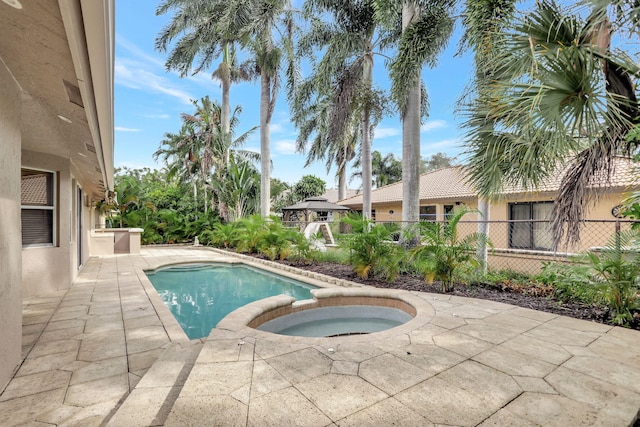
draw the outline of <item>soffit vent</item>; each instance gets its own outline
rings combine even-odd
[[[70,102],[84,108],[84,107],[79,87],[65,80],[63,80],[64,85],[68,98]]]
[[[95,171],[99,173],[101,173],[101,169],[99,167],[95,167]]]
[[[95,146],[87,143],[85,144],[87,149],[87,150],[93,153],[96,153],[96,149]]]

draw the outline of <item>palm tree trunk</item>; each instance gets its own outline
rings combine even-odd
[[[261,164],[261,192],[260,196],[261,204],[261,216],[265,217],[270,214],[270,126],[269,113],[270,97],[271,81],[266,71],[261,71],[261,90],[260,113],[260,130]]]
[[[226,43],[224,49],[223,58],[223,62],[219,67],[223,70],[220,74],[222,90],[221,111],[221,121],[225,146],[225,154],[224,161],[225,167],[229,162],[230,134],[230,98],[231,76],[231,62],[230,43]]]
[[[363,109],[362,118],[362,148],[361,152],[362,158],[362,175],[363,197],[363,216],[366,218],[371,218],[371,203],[372,181],[372,166],[371,151],[370,128],[370,120],[371,110],[369,105],[365,105]],[[373,56],[370,54],[364,58],[363,73],[363,80],[367,89],[371,89],[373,78]]]
[[[420,190],[419,185],[420,143],[420,105],[421,85],[419,75],[415,86],[410,90],[407,102],[407,109],[404,113],[403,120],[403,144],[402,167],[403,194],[402,209],[402,220],[405,227],[410,227],[419,221]],[[404,2],[402,13],[403,32],[418,18],[419,14],[418,6],[412,2]],[[411,246],[417,243],[417,236],[409,242],[403,242]]]
[[[208,204],[206,187],[205,185],[203,188],[203,195],[204,213],[206,214],[208,211]]]
[[[197,184],[195,180],[192,181],[193,185],[194,201],[194,206],[197,206]]]
[[[346,198],[347,188],[347,186],[346,165],[343,165],[340,169],[338,175],[338,200],[342,200]]]
[[[365,107],[362,116],[362,166],[363,205],[363,217],[367,218],[371,218],[371,199],[372,181],[371,158],[371,146],[369,130],[370,115],[370,111],[368,107]]]

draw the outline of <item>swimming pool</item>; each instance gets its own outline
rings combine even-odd
[[[310,290],[317,287],[244,265],[220,264],[182,264],[145,272],[147,276],[188,337],[194,339],[206,337],[222,318],[236,309],[254,301],[273,296],[283,294],[302,300],[312,298]]]

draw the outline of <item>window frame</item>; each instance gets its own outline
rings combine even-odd
[[[532,201],[530,202],[518,202],[508,203],[508,216],[509,220],[508,233],[508,247],[512,249],[537,250],[540,251],[553,251],[553,247],[536,246],[535,232],[537,231],[535,227],[536,221],[543,221],[545,218],[534,218],[534,205],[553,205],[554,201]],[[514,237],[513,233],[516,226],[526,226],[528,245],[526,246],[516,245],[513,243]],[[528,206],[528,218],[523,220],[516,220],[513,218],[514,214],[513,209],[516,206]],[[529,221],[528,223],[524,222],[512,222],[515,221]]]
[[[419,208],[419,221],[433,222],[437,221],[437,205],[420,205]],[[423,209],[423,207],[425,212],[428,208],[433,208],[434,213],[422,213]]]
[[[57,229],[58,205],[57,201],[58,195],[57,172],[50,170],[32,167],[21,166],[21,184],[22,182],[22,172],[24,171],[41,172],[49,175],[51,180],[51,205],[38,205],[24,204],[21,195],[21,229],[23,228],[22,219],[22,212],[26,210],[35,211],[41,211],[52,212],[51,227],[51,241],[44,243],[34,243],[26,244],[22,241],[22,248],[25,249],[32,248],[55,247],[57,246]],[[23,239],[21,230],[21,241]]]

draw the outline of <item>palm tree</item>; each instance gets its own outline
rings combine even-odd
[[[195,148],[192,143],[196,140],[193,137],[193,128],[188,124],[184,123],[178,133],[165,132],[164,138],[160,143],[160,147],[152,155],[153,159],[157,161],[160,157],[167,168],[167,179],[170,180],[177,176],[183,182],[190,182],[193,187],[193,192],[194,204],[197,205],[198,201],[197,178],[199,175],[200,165],[194,154]]]
[[[251,12],[242,31],[250,37],[247,46],[252,55],[250,62],[260,77],[261,92],[260,99],[260,138],[261,170],[260,212],[263,217],[270,215],[270,176],[271,172],[270,139],[270,125],[275,106],[280,85],[280,75],[283,57],[287,59],[286,75],[289,88],[293,87],[296,73],[293,55],[293,33],[295,29],[293,18],[293,11],[289,0],[246,0],[242,3]]]
[[[246,66],[237,64],[236,45],[246,42],[246,31],[242,31],[249,22],[249,11],[247,2],[211,0],[162,0],[156,11],[156,16],[175,11],[172,20],[156,38],[156,49],[165,53],[173,40],[178,40],[170,51],[165,65],[168,70],[176,70],[184,77],[191,73],[196,74],[210,67],[215,58],[221,57],[221,61],[211,76],[220,80],[222,91],[222,101],[221,120],[225,137],[229,138],[231,116],[229,95],[231,83],[252,78],[251,70]]]
[[[374,151],[372,154],[372,184],[375,188],[379,188],[400,181],[402,177],[402,163],[400,160],[396,159],[393,153],[389,153],[383,157],[379,151]],[[351,178],[359,177],[363,176],[358,172],[353,173]],[[359,158],[354,166],[358,166],[360,162]]]
[[[238,105],[234,110],[230,119],[228,137],[224,134],[221,120],[222,114],[222,105],[206,96],[197,101],[193,101],[195,112],[191,114],[182,113],[183,127],[178,135],[171,134],[163,140],[160,149],[153,154],[157,158],[162,155],[168,166],[175,168],[176,159],[181,157],[187,170],[191,171],[191,165],[196,165],[203,183],[211,182],[211,175],[215,175],[215,181],[221,182],[226,169],[229,165],[232,154],[237,158],[243,161],[256,161],[260,158],[257,153],[239,149],[256,128],[252,128],[238,137],[233,138],[235,128],[239,125],[238,117],[242,110]],[[214,186],[214,193],[218,202],[218,208],[221,218],[228,220],[228,214],[224,200],[217,191],[218,186]],[[205,199],[205,213],[209,201]]]
[[[350,123],[340,139],[328,140],[329,130],[332,124],[331,110],[332,106],[330,96],[325,96],[310,105],[305,105],[298,96],[294,104],[294,121],[299,130],[297,141],[297,151],[307,154],[305,167],[316,161],[324,160],[328,174],[335,165],[338,179],[338,201],[346,197],[348,163],[354,159],[360,139],[360,119],[356,112],[352,111]],[[313,77],[300,85],[304,87],[313,84]],[[313,139],[308,143],[312,135]]]
[[[212,186],[222,203],[229,208],[225,221],[234,221],[239,219],[256,213],[257,209],[259,193],[258,188],[259,177],[256,168],[249,162],[243,159],[237,159],[233,153],[230,157],[229,163],[217,180],[212,180]]]
[[[587,21],[547,0],[538,4],[534,11],[520,18],[496,40],[495,51],[491,56],[492,81],[484,86],[475,99],[466,107],[471,179],[482,196],[490,197],[500,192],[506,185],[517,184],[533,189],[562,166],[565,170],[552,215],[556,245],[566,236],[566,244],[579,240],[579,228],[587,207],[594,198],[590,185],[594,180],[611,177],[616,155],[631,153],[634,148],[624,138],[640,116],[633,81],[640,78],[640,69],[623,50],[611,51],[610,44],[613,28],[601,1],[592,7]],[[616,2],[630,17],[637,16],[640,8],[623,2]],[[637,32],[637,22],[630,20],[627,27]]]
[[[403,123],[402,177],[403,185],[402,219],[406,226],[419,221],[419,183],[420,153],[420,119],[427,114],[426,92],[422,87],[420,74],[423,65],[435,66],[438,55],[444,48],[452,32],[454,21],[452,17],[455,0],[416,0],[399,2],[391,0],[374,0],[376,11],[376,19],[388,27],[395,28],[401,23],[402,34],[398,42],[398,54],[390,65],[391,93],[398,107]],[[416,244],[418,238],[414,237],[408,244]]]
[[[388,45],[391,34],[383,31],[377,26],[373,18],[374,10],[371,2],[367,0],[352,0],[347,2],[334,0],[305,2],[305,13],[313,18],[310,32],[300,41],[301,53],[309,55],[316,49],[324,50],[322,59],[313,67],[315,71],[298,89],[293,104],[295,122],[303,130],[298,140],[298,149],[306,146],[308,137],[315,132],[316,138],[309,153],[308,161],[325,157],[332,160],[331,152],[338,161],[338,170],[342,175],[346,172],[346,164],[354,154],[353,142],[360,139],[360,145],[363,185],[363,214],[369,218],[371,214],[371,184],[371,154],[371,129],[382,117],[385,103],[382,93],[373,88],[373,74],[374,58]],[[317,17],[327,13],[333,16],[332,22],[323,22]],[[344,175],[340,183],[347,187]]]

